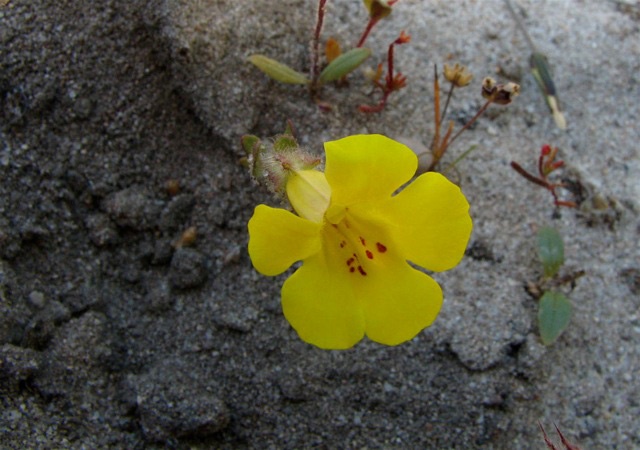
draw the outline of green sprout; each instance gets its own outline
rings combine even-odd
[[[554,343],[568,326],[572,312],[572,306],[565,294],[558,290],[560,286],[567,284],[574,286],[576,280],[585,274],[583,270],[563,276],[558,275],[561,267],[564,263],[564,244],[560,233],[554,228],[545,226],[539,229],[536,238],[536,247],[538,256],[542,264],[544,276],[539,284],[529,283],[528,288],[529,293],[539,299],[538,321],[540,336],[544,345],[550,345]]]

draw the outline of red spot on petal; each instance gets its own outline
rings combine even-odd
[[[359,272],[362,276],[366,276],[367,274],[362,267],[363,266],[358,266],[357,268]]]
[[[366,251],[366,255],[368,259],[373,259],[373,253],[371,251],[367,250]]]
[[[363,237],[359,237],[360,241],[363,246],[366,246],[366,242],[364,238]]]
[[[346,245],[346,241],[341,241],[340,244],[340,248],[344,248]]]
[[[352,273],[355,272],[355,268],[354,267],[350,267],[349,271]]]
[[[376,245],[378,252],[383,253],[387,251],[387,247],[382,244],[378,242],[377,241]]]
[[[348,266],[352,266],[350,265],[352,264],[356,261],[355,260],[354,258],[349,258],[346,262]]]

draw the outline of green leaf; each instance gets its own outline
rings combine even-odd
[[[244,150],[247,155],[252,155],[255,150],[257,144],[259,146],[260,140],[257,136],[251,135],[243,135],[241,138],[241,143]]]
[[[250,62],[267,75],[273,79],[280,82],[290,84],[307,84],[309,81],[307,77],[284,64],[260,54],[254,54],[248,58]]]
[[[371,54],[371,50],[367,48],[354,48],[342,54],[332,61],[321,73],[319,77],[320,84],[334,81],[346,75],[354,70],[364,62]]]
[[[558,338],[568,325],[570,320],[572,309],[571,303],[563,294],[558,292],[549,291],[544,293],[543,297],[540,299],[539,306],[538,316],[540,336],[544,345],[551,345]]]
[[[546,56],[540,53],[534,52],[530,58],[530,67],[537,84],[542,93],[558,127],[561,129],[566,129],[566,121],[558,105],[558,97],[556,91],[555,85],[553,81]]]
[[[285,133],[280,135],[276,136],[273,141],[273,148],[276,153],[295,151],[299,149],[298,143],[294,137],[290,134]]]
[[[544,275],[547,277],[555,276],[564,261],[564,247],[562,238],[556,229],[549,227],[541,227],[537,234],[537,249],[538,255],[542,263],[544,270]]]

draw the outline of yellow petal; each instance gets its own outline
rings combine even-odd
[[[331,189],[323,172],[315,170],[300,170],[302,171],[292,172],[287,182],[286,190],[289,201],[299,216],[318,223],[322,222],[323,216],[328,207],[331,194]]]
[[[457,265],[462,258],[468,242],[472,228],[472,221],[468,211],[469,205],[460,188],[438,173],[429,172],[420,176],[386,204],[379,207],[385,211],[388,220],[394,224],[393,237],[399,253],[405,258],[420,266],[433,271],[447,270]]]
[[[353,293],[353,287],[346,272],[341,272],[327,263],[324,256],[320,253],[304,262],[302,266],[284,283],[282,290],[282,306],[285,317],[304,341],[324,349],[348,349],[364,337],[364,319],[362,309]]]
[[[249,237],[248,251],[254,266],[260,273],[271,276],[281,274],[295,262],[306,258],[318,252],[321,247],[320,234],[320,224],[315,223],[297,216],[286,210],[274,208],[259,204],[255,209],[254,214],[248,223]]]
[[[442,303],[442,292],[440,286],[429,276],[413,268],[403,261],[398,260],[395,264],[389,264],[380,271],[373,271],[368,274],[366,282],[359,284],[358,295],[361,299],[364,306],[366,334],[369,339],[387,345],[396,345],[411,339],[434,321],[440,310]]]
[[[326,178],[332,190],[331,203],[346,206],[358,203],[369,203],[386,199],[413,176],[417,167],[417,157],[408,147],[381,135],[354,135],[335,141],[325,143],[326,161]]]

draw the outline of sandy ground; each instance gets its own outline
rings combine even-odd
[[[640,149],[640,24],[640,6],[634,1],[581,0],[514,1],[537,47],[549,57],[568,126],[565,132],[556,128],[527,68],[529,48],[500,0],[401,1],[370,36],[371,67],[384,60],[387,46],[404,28],[413,40],[396,50],[396,65],[408,78],[408,87],[391,96],[387,110],[373,117],[356,112],[355,106],[377,100],[358,72],[347,89],[326,86],[321,97],[335,107],[331,113],[320,112],[303,88],[274,84],[245,61],[249,54],[260,52],[306,71],[315,1],[287,0],[275,3],[221,0],[100,2],[0,1],[0,267],[0,447],[13,448],[545,448],[537,421],[551,432],[554,423],[583,448],[640,448],[640,345]],[[449,111],[458,128],[483,104],[478,85],[485,75],[522,84],[522,94],[508,108],[494,106],[452,148],[444,161],[450,162],[473,144],[478,148],[457,166],[456,178],[471,203],[474,229],[466,259],[454,270],[434,275],[445,291],[445,305],[434,325],[407,344],[390,348],[365,341],[348,351],[321,351],[300,341],[281,314],[278,291],[285,276],[273,279],[257,275],[248,259],[246,223],[258,203],[277,204],[269,194],[253,184],[239,162],[239,135],[248,132],[267,137],[282,131],[286,119],[294,120],[301,143],[320,154],[323,142],[356,133],[379,133],[429,144],[432,135],[433,65],[460,61],[476,75],[471,87],[456,92]],[[574,308],[570,327],[552,347],[543,347],[537,333],[537,305],[523,287],[541,276],[534,245],[535,230],[544,224],[558,228],[565,238],[566,272],[586,271],[568,293]],[[533,171],[541,144],[557,145],[568,168],[561,174],[580,189],[580,208],[556,210],[548,193],[526,182],[508,166],[513,159]],[[367,19],[360,2],[329,1],[324,37],[337,36],[346,48],[356,41]],[[190,226],[198,230],[194,245],[177,249],[176,243]]]

